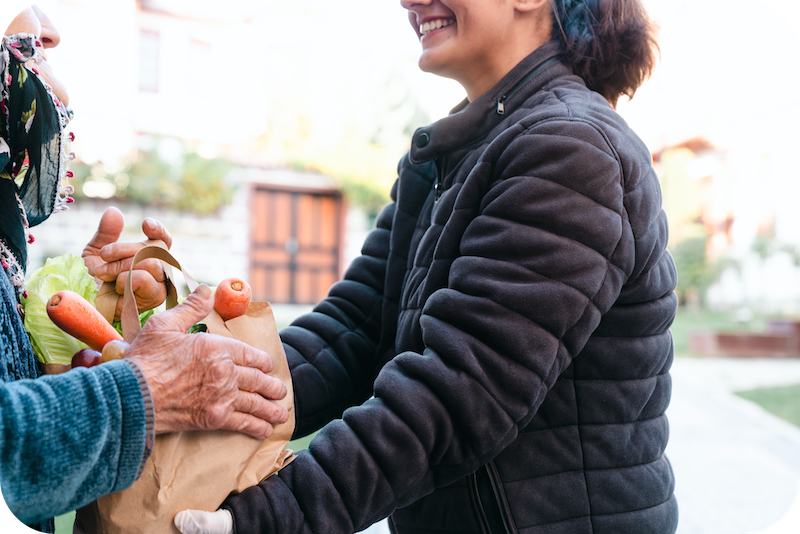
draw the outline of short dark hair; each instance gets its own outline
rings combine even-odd
[[[657,27],[651,20],[640,0],[550,0],[554,16],[553,39],[559,40],[576,74],[582,78],[589,88],[601,93],[614,107],[622,94],[632,97],[636,90],[651,74],[655,66],[658,52]]]

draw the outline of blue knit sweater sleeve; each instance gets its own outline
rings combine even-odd
[[[34,529],[53,533],[52,516],[71,511],[109,493],[123,489],[134,482],[142,470],[154,443],[154,408],[146,380],[137,365],[127,360],[110,362],[91,369],[75,369],[62,375],[41,377],[27,335],[17,310],[17,295],[6,274],[0,271],[0,486],[7,505],[16,517]]]
[[[126,488],[135,481],[145,450],[146,429],[144,400],[136,373],[125,361],[116,361],[89,369],[75,369],[65,374],[0,384],[0,485],[8,507],[23,522],[30,523],[76,509],[103,495]]]

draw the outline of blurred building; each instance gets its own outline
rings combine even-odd
[[[800,4],[792,0],[643,0],[659,27],[660,60],[652,78],[641,87],[632,100],[620,102],[619,111],[655,154],[670,219],[670,239],[673,247],[698,229],[707,235],[710,259],[723,259],[729,266],[708,293],[708,305],[757,308],[789,314],[800,314],[800,266],[796,266],[793,251],[800,248],[800,210],[796,209],[800,191],[800,171],[796,153],[800,140],[800,91],[800,70],[793,67],[800,63]],[[673,162],[669,179],[665,179],[666,160]],[[683,166],[682,176],[676,176],[675,166]],[[670,191],[669,180],[682,183]],[[692,219],[698,224],[689,228]]]
[[[224,3],[170,0],[54,0],[41,5],[61,29],[63,42],[49,57],[71,92],[71,106],[77,113],[70,129],[77,135],[73,148],[79,160],[91,165],[101,162],[106,175],[86,183],[82,191],[89,199],[80,199],[67,215],[58,215],[38,230],[37,245],[31,249],[31,270],[41,265],[46,257],[80,250],[92,234],[103,210],[111,203],[123,209],[128,225],[123,239],[141,239],[140,223],[145,216],[161,218],[175,236],[174,253],[195,278],[213,285],[230,275],[252,279],[255,298],[290,303],[310,304],[322,298],[348,262],[347,227],[356,239],[363,234],[365,222],[355,209],[350,217],[335,180],[319,173],[291,170],[279,153],[260,150],[259,140],[286,115],[285,100],[275,96],[279,84],[269,82],[280,70],[276,63],[287,61],[285,55],[264,53],[271,45],[264,40],[263,4],[240,0],[228,0]],[[232,203],[213,215],[204,217],[160,207],[126,203],[115,198],[114,174],[141,151],[156,151],[162,161],[179,163],[187,149],[207,158],[225,157],[240,168],[230,178],[236,193]]]
[[[247,7],[253,3],[234,0],[223,2],[187,2],[180,0],[51,0],[46,7],[55,11],[53,17],[62,28],[63,43],[51,52],[51,61],[70,90],[72,106],[77,112],[73,127],[77,136],[76,151],[85,161],[123,159],[138,147],[150,148],[152,135],[184,140],[203,154],[212,155],[231,149],[265,132],[270,112],[281,104],[270,98],[267,81],[270,71],[267,57],[255,62],[253,51],[259,47],[260,27],[254,23],[255,9]]]
[[[670,222],[670,246],[679,268],[679,288],[686,279],[696,277],[699,286],[710,283],[710,287],[697,288],[707,294],[706,304],[719,307],[737,307],[790,315],[800,313],[800,247],[797,240],[797,228],[785,223],[795,215],[791,210],[787,213],[782,192],[795,173],[775,176],[774,161],[770,154],[764,155],[718,147],[704,137],[695,137],[665,148],[654,154],[654,161],[661,181],[664,207]],[[688,240],[703,240],[705,257],[698,256],[696,248],[686,247]],[[706,280],[700,270],[708,273]]]

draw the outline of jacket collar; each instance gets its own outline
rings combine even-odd
[[[563,56],[558,42],[552,41],[535,50],[515,67],[493,88],[471,102],[465,100],[450,112],[451,114],[431,125],[417,129],[412,138],[410,158],[413,163],[425,162],[469,144],[484,136],[493,128],[502,122],[507,114],[555,77],[572,73],[572,69],[560,60]],[[498,113],[498,103],[502,104],[503,114]]]

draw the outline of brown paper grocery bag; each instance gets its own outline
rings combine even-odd
[[[269,353],[275,363],[272,375],[283,381],[289,393],[279,403],[289,411],[290,417],[286,423],[276,426],[269,439],[260,440],[232,431],[179,432],[157,436],[154,449],[140,478],[129,488],[103,497],[78,511],[75,530],[89,534],[179,534],[172,521],[176,513],[184,509],[216,510],[230,493],[239,492],[258,483],[293,460],[293,453],[285,448],[294,431],[294,409],[291,377],[270,304],[266,302],[252,302],[246,315],[224,322],[215,311],[205,320],[209,333],[234,338]],[[123,312],[123,330],[126,340],[131,341],[139,327],[138,311],[127,287]],[[197,285],[168,252],[157,247],[145,247],[134,258],[134,263],[149,257],[157,257],[182,271],[189,287],[192,292]],[[172,307],[177,301],[173,286],[168,297],[167,307]]]
[[[71,365],[52,363],[45,364],[40,361],[37,361],[38,366],[42,374],[48,374],[52,375],[57,374],[61,374],[68,371],[72,369]]]

